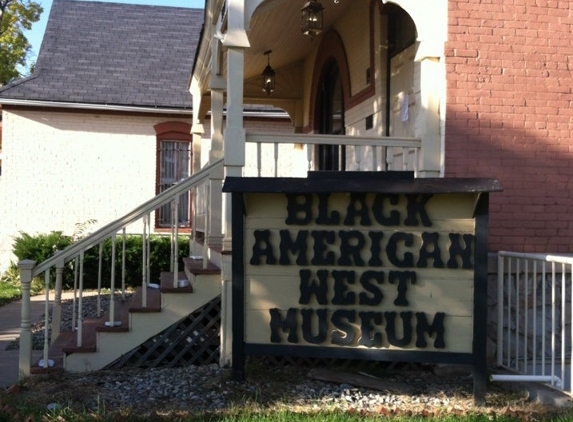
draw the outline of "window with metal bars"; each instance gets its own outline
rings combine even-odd
[[[190,176],[192,172],[192,137],[190,133],[191,125],[181,122],[165,122],[155,126],[157,137],[157,178],[156,193],[158,194]],[[178,226],[181,228],[191,228],[191,194],[188,192],[179,197],[178,214]],[[166,204],[160,208],[156,214],[156,228],[170,228],[172,224],[172,215],[171,204]]]
[[[190,176],[191,154],[191,144],[188,142],[165,140],[160,141],[159,153],[160,169],[159,192],[160,193],[184,179]],[[179,200],[178,213],[179,227],[190,227],[190,196],[188,192],[180,196]],[[159,211],[158,222],[158,227],[170,227],[172,222],[171,205],[167,204],[162,207]]]

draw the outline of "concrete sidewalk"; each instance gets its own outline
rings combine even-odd
[[[9,344],[20,336],[21,316],[21,300],[0,307],[0,390],[9,387],[18,382],[19,374],[19,350],[6,350]],[[31,297],[31,323],[34,324],[39,321],[45,312],[45,295],[40,295]],[[33,351],[32,362],[41,358],[42,351]],[[54,295],[50,294],[50,306],[52,305]],[[65,298],[63,293],[62,300]]]

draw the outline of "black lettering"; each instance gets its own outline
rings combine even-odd
[[[384,272],[380,271],[379,272],[370,270],[363,273],[360,278],[360,283],[363,288],[366,292],[361,292],[359,295],[359,304],[369,306],[378,306],[381,302],[383,298],[383,293],[381,289],[377,286],[383,284],[385,275]],[[368,295],[369,292],[372,295]],[[371,283],[374,282],[375,284]]]
[[[326,339],[328,330],[327,313],[327,309],[301,309],[302,319],[302,333],[304,341],[313,344],[322,344]],[[316,335],[313,335],[313,324],[318,331]],[[315,313],[316,313],[317,318],[313,318]]]
[[[320,231],[312,231],[311,234],[314,240],[314,254],[310,264],[315,265],[334,265],[335,261],[335,257],[334,252],[328,250],[327,245],[335,243],[335,231],[326,231],[322,230]]]
[[[271,318],[270,323],[271,337],[270,341],[273,343],[281,343],[281,337],[279,333],[279,328],[283,332],[289,332],[287,340],[290,343],[298,343],[297,326],[297,308],[290,308],[287,312],[285,320],[282,317],[281,312],[278,308],[273,308],[268,310]]]
[[[360,193],[353,193],[351,195],[349,204],[347,208],[346,216],[343,224],[348,226],[352,226],[356,225],[355,221],[358,217],[360,220],[359,225],[364,226],[370,226],[371,222],[369,214],[369,209],[366,203],[366,194]]]
[[[386,321],[386,332],[388,341],[391,345],[399,347],[403,347],[407,346],[411,343],[412,339],[412,312],[409,311],[405,312],[400,312],[400,316],[402,320],[402,331],[403,335],[401,340],[396,337],[396,312],[385,312],[384,314]]]
[[[296,264],[300,266],[307,265],[307,241],[308,231],[304,230],[298,231],[296,239],[293,243],[289,230],[280,230],[280,252],[279,265],[289,265],[291,264],[289,252],[294,256],[298,251],[298,256],[296,262]]]
[[[443,268],[444,264],[441,258],[441,251],[438,244],[439,238],[439,233],[435,232],[434,233],[424,232],[422,235],[422,245],[419,252],[420,252],[418,261],[416,265],[419,268],[427,268],[427,259],[433,259],[433,268]]]
[[[338,261],[338,265],[342,265],[349,266],[354,264],[354,266],[364,266],[365,263],[361,257],[361,252],[366,242],[364,236],[361,232],[354,230],[349,231],[339,231],[339,235],[341,243],[340,248],[340,257]]]
[[[309,224],[312,220],[312,200],[313,198],[311,194],[286,194],[287,202],[287,217],[285,221],[286,225],[304,225]]]
[[[373,204],[372,210],[375,220],[380,224],[384,226],[396,226],[400,224],[400,213],[396,210],[392,210],[388,216],[384,215],[384,204],[387,200],[391,205],[397,205],[399,201],[399,195],[393,194],[386,195],[380,194],[376,194]]]
[[[340,212],[333,210],[329,215],[328,210],[328,206],[329,194],[318,194],[319,203],[318,206],[318,216],[316,219],[316,224],[323,225],[336,225],[340,224]]]
[[[434,345],[435,348],[445,348],[444,334],[445,332],[444,323],[445,313],[441,312],[436,313],[434,317],[433,323],[429,326],[425,313],[421,312],[416,313],[417,324],[416,328],[417,336],[416,347],[421,348],[427,347],[427,343],[425,338],[425,334],[432,335],[436,334]]]
[[[336,329],[332,333],[332,343],[338,345],[351,345],[355,339],[355,334],[351,323],[354,323],[356,318],[355,311],[349,310],[338,310],[332,313],[331,321]]]
[[[419,224],[418,216],[424,226],[429,227],[432,225],[431,221],[428,216],[425,207],[432,195],[428,194],[424,195],[411,194],[406,196],[407,200],[407,217],[404,221],[405,226],[418,226]]]
[[[417,274],[413,271],[390,271],[388,280],[390,284],[394,284],[396,280],[398,281],[397,290],[398,293],[396,298],[394,301],[394,305],[399,306],[408,306],[409,302],[406,298],[406,295],[408,286],[407,284],[409,280],[411,284],[415,284],[417,280]]]
[[[370,250],[371,256],[368,262],[368,266],[382,266],[383,264],[381,257],[380,258],[381,252],[381,243],[384,233],[382,232],[369,232],[368,235],[371,240],[371,246]]]
[[[413,243],[414,236],[410,233],[397,232],[392,234],[388,242],[386,249],[386,254],[391,264],[397,267],[412,267],[414,263],[413,256],[411,252],[405,252],[402,259],[398,258],[397,254],[398,250],[398,244],[403,243],[405,247],[411,247]]]
[[[380,347],[382,344],[382,334],[379,332],[375,332],[375,325],[381,325],[382,321],[382,312],[359,312],[359,316],[361,323],[360,328],[361,332],[361,336],[359,340],[359,345],[370,347]]]
[[[304,269],[299,271],[300,281],[299,289],[300,291],[299,304],[303,304],[305,305],[310,303],[312,297],[315,296],[318,304],[325,305],[328,303],[327,296],[327,284],[328,270],[318,270],[317,273],[318,281],[315,277],[311,279],[311,271]]]
[[[332,300],[332,304],[337,305],[352,305],[356,303],[356,295],[353,291],[348,291],[348,285],[355,283],[355,271],[332,271],[332,275],[334,279],[334,295]]]
[[[474,236],[470,234],[461,235],[456,233],[449,233],[450,243],[449,253],[450,257],[447,263],[448,268],[454,269],[459,268],[458,258],[460,258],[463,269],[473,269],[472,252],[472,248],[474,241]],[[465,247],[461,246],[461,241],[462,237]]]
[[[261,261],[261,257],[266,257],[266,265],[271,265],[276,264],[276,258],[275,258],[272,244],[270,240],[270,230],[255,230],[254,233],[255,242],[252,249],[252,256],[250,262],[251,265],[260,265]]]

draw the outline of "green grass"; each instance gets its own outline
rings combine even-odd
[[[18,420],[40,420],[48,422],[92,422],[96,421],[105,422],[120,421],[143,422],[151,421],[176,422],[308,422],[312,421],[329,422],[487,422],[491,421],[502,422],[516,422],[525,419],[502,416],[493,416],[484,414],[463,416],[451,415],[436,417],[414,416],[393,416],[367,415],[356,412],[352,413],[346,412],[331,412],[297,413],[290,411],[275,411],[269,410],[262,412],[254,412],[244,410],[237,412],[202,415],[179,414],[163,415],[159,412],[155,414],[146,416],[136,416],[119,413],[107,416],[104,412],[79,414],[71,412],[65,408],[40,412],[28,412],[24,409],[19,409],[6,406],[0,410],[0,422]],[[561,417],[542,420],[546,422],[564,422],[568,420]],[[13,419],[16,414],[18,418],[24,415],[23,419]]]
[[[6,305],[6,304],[18,299],[21,298],[21,288],[11,283],[5,282],[0,282],[0,306]]]
[[[12,265],[0,276],[0,307],[5,305],[22,297],[22,292],[19,271],[16,265]],[[44,290],[44,286],[41,280],[35,278],[31,285],[31,295],[39,294]]]

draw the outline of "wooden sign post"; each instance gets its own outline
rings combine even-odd
[[[232,361],[235,379],[243,379],[245,355],[265,355],[409,362],[472,364],[474,372],[474,398],[477,404],[484,403],[486,384],[487,275],[487,229],[489,192],[502,190],[496,181],[480,179],[414,179],[410,173],[345,173],[311,173],[307,179],[287,178],[227,178],[224,190],[232,193],[233,296],[232,301],[233,344]]]

